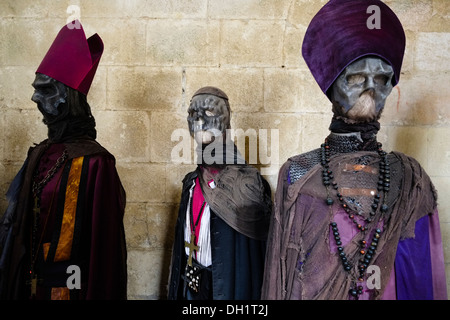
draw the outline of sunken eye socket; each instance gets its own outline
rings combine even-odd
[[[366,77],[364,75],[358,74],[354,74],[356,75],[351,75],[347,77],[347,83],[350,85],[358,85],[362,84],[366,81]],[[388,76],[384,75],[376,75],[373,80],[375,84],[382,85],[387,85],[388,82],[390,78]]]
[[[194,110],[190,110],[189,112],[188,110],[188,116],[194,118],[192,117],[196,117],[198,116],[198,112]],[[204,113],[206,116],[211,117],[216,116],[216,114],[208,110],[207,109]]]
[[[40,93],[41,94],[45,95],[54,94],[56,93],[56,90],[54,88],[46,86],[41,86],[43,87],[37,87],[36,86],[35,91]]]
[[[348,84],[351,85],[363,84],[366,80],[364,76],[360,74],[353,74],[355,75],[351,75],[346,78]]]
[[[388,81],[389,81],[389,77],[385,75],[378,75],[374,77],[374,82],[381,85],[387,85]]]

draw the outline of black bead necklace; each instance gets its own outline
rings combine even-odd
[[[330,157],[330,148],[326,139],[325,143],[321,145],[321,164],[323,168],[322,175],[322,180],[327,192],[326,204],[331,208],[334,202],[330,194],[330,185],[336,192],[336,196],[350,219],[357,227],[362,232],[367,232],[369,224],[373,222],[377,212],[386,213],[389,207],[386,203],[387,196],[390,186],[390,171],[389,162],[387,157],[387,153],[382,150],[382,144],[377,142],[377,151],[381,159],[379,163],[379,178],[377,188],[377,192],[374,197],[369,216],[364,218],[366,225],[363,225],[357,221],[355,215],[362,215],[358,212],[353,212],[344,201],[343,197],[338,191],[339,188],[329,167]],[[359,276],[357,277],[358,282],[363,282],[366,270],[374,256],[377,248],[379,239],[381,235],[381,230],[377,228],[374,233],[372,240],[369,247],[366,240],[360,240],[360,257],[358,265]],[[344,250],[340,236],[338,226],[336,222],[331,222],[331,227],[337,248],[344,270],[350,273],[353,267]],[[348,294],[357,299],[362,292],[363,287],[354,282]],[[380,193],[383,193],[383,203],[379,206],[381,198]]]

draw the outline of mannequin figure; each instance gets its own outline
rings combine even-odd
[[[116,169],[114,157],[96,141],[95,119],[87,102],[87,95],[103,51],[102,39],[96,34],[87,40],[80,23],[80,29],[63,26],[36,72],[36,76],[32,85],[35,89],[32,99],[43,116],[43,122],[48,128],[48,138],[30,148],[25,163],[11,184],[7,195],[9,206],[0,223],[0,297],[5,299],[71,300],[88,299],[126,299],[127,289],[127,258],[123,220],[126,196]]]
[[[254,167],[247,165],[232,141],[227,138],[227,129],[230,129],[230,108],[227,95],[220,89],[213,87],[200,88],[193,96],[188,111],[188,123],[192,137],[197,141],[198,166],[196,170],[188,174],[184,177],[179,213],[176,225],[169,286],[169,299],[206,300],[254,300],[260,298],[265,252],[265,247],[271,209],[271,199],[270,186]]]
[[[330,133],[319,148],[290,158],[281,168],[276,192],[274,213],[269,234],[262,299],[328,299],[333,300],[362,299],[447,299],[442,243],[439,227],[435,189],[427,174],[416,160],[399,152],[386,153],[377,139],[380,118],[386,99],[399,80],[405,44],[405,36],[399,20],[385,4],[378,0],[330,0],[314,17],[305,35],[302,51],[306,62],[317,82],[332,104],[333,116],[330,126]],[[380,7],[382,29],[368,29],[366,25],[366,10],[371,4]]]

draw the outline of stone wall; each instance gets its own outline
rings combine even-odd
[[[211,85],[221,87],[229,95],[232,111],[232,127],[241,129],[245,132],[268,133],[267,145],[274,151],[268,164],[261,155],[255,165],[262,169],[275,191],[278,167],[289,157],[318,147],[327,134],[332,114],[330,104],[318,87],[306,66],[300,52],[303,37],[310,20],[326,1],[322,0],[95,0],[50,1],[44,0],[1,0],[0,6],[0,127],[2,132],[0,146],[0,193],[4,195],[10,182],[25,158],[28,147],[46,138],[46,129],[34,104],[30,99],[35,71],[57,33],[70,17],[78,14],[87,35],[98,33],[104,41],[105,50],[88,98],[97,122],[98,141],[116,156],[118,170],[127,192],[125,221],[128,250],[129,299],[159,299],[165,297],[173,235],[182,179],[195,166],[191,160],[180,163],[173,149],[191,141],[186,136],[186,111],[193,92],[202,86]],[[390,96],[381,121],[383,127],[378,136],[387,151],[398,150],[414,157],[423,165],[435,184],[440,196],[439,207],[447,270],[450,275],[450,180],[450,92],[448,88],[450,76],[450,2],[446,0],[386,0],[398,15],[406,30],[407,46],[401,80]],[[7,205],[3,195],[0,199],[0,213]],[[245,149],[247,160],[253,150],[248,145]],[[264,139],[258,143],[258,153],[264,148]]]

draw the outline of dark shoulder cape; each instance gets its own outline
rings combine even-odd
[[[126,252],[124,231],[122,222],[125,206],[125,192],[116,171],[114,157],[104,148],[94,140],[82,139],[76,141],[63,143],[68,153],[68,160],[62,171],[61,176],[70,171],[71,164],[78,159],[78,163],[84,163],[79,182],[79,194],[76,208],[77,222],[74,234],[71,260],[71,264],[80,264],[82,275],[83,286],[78,298],[85,299],[126,299]],[[0,294],[3,299],[21,299],[26,298],[25,289],[25,276],[28,266],[30,227],[30,217],[32,198],[31,190],[33,175],[41,157],[45,152],[49,141],[45,140],[29,150],[28,155],[21,169],[11,184],[7,194],[9,205],[0,222]]]
[[[228,210],[221,210],[221,206],[215,206],[213,201],[211,206],[211,220],[210,225],[212,256],[212,266],[213,300],[241,300],[245,299],[252,300],[260,298],[265,252],[265,240],[269,226],[263,222],[258,225],[263,228],[256,232],[252,231],[259,239],[254,239],[236,230],[234,221],[240,221],[236,213],[223,219]],[[175,234],[170,271],[168,299],[183,299],[184,284],[182,278],[187,261],[184,246],[184,229],[190,189],[194,179],[199,175],[195,170],[184,177],[179,212],[175,229]],[[268,208],[258,204],[259,211],[252,212],[256,216],[262,216],[264,221],[264,217],[270,210],[270,202]],[[264,183],[253,187],[261,191],[270,199],[270,187]],[[235,186],[224,178],[221,183],[228,188]],[[227,201],[237,202],[226,196]],[[252,169],[250,174],[256,174]],[[243,169],[241,174],[246,175]],[[245,176],[239,178],[245,180]]]

